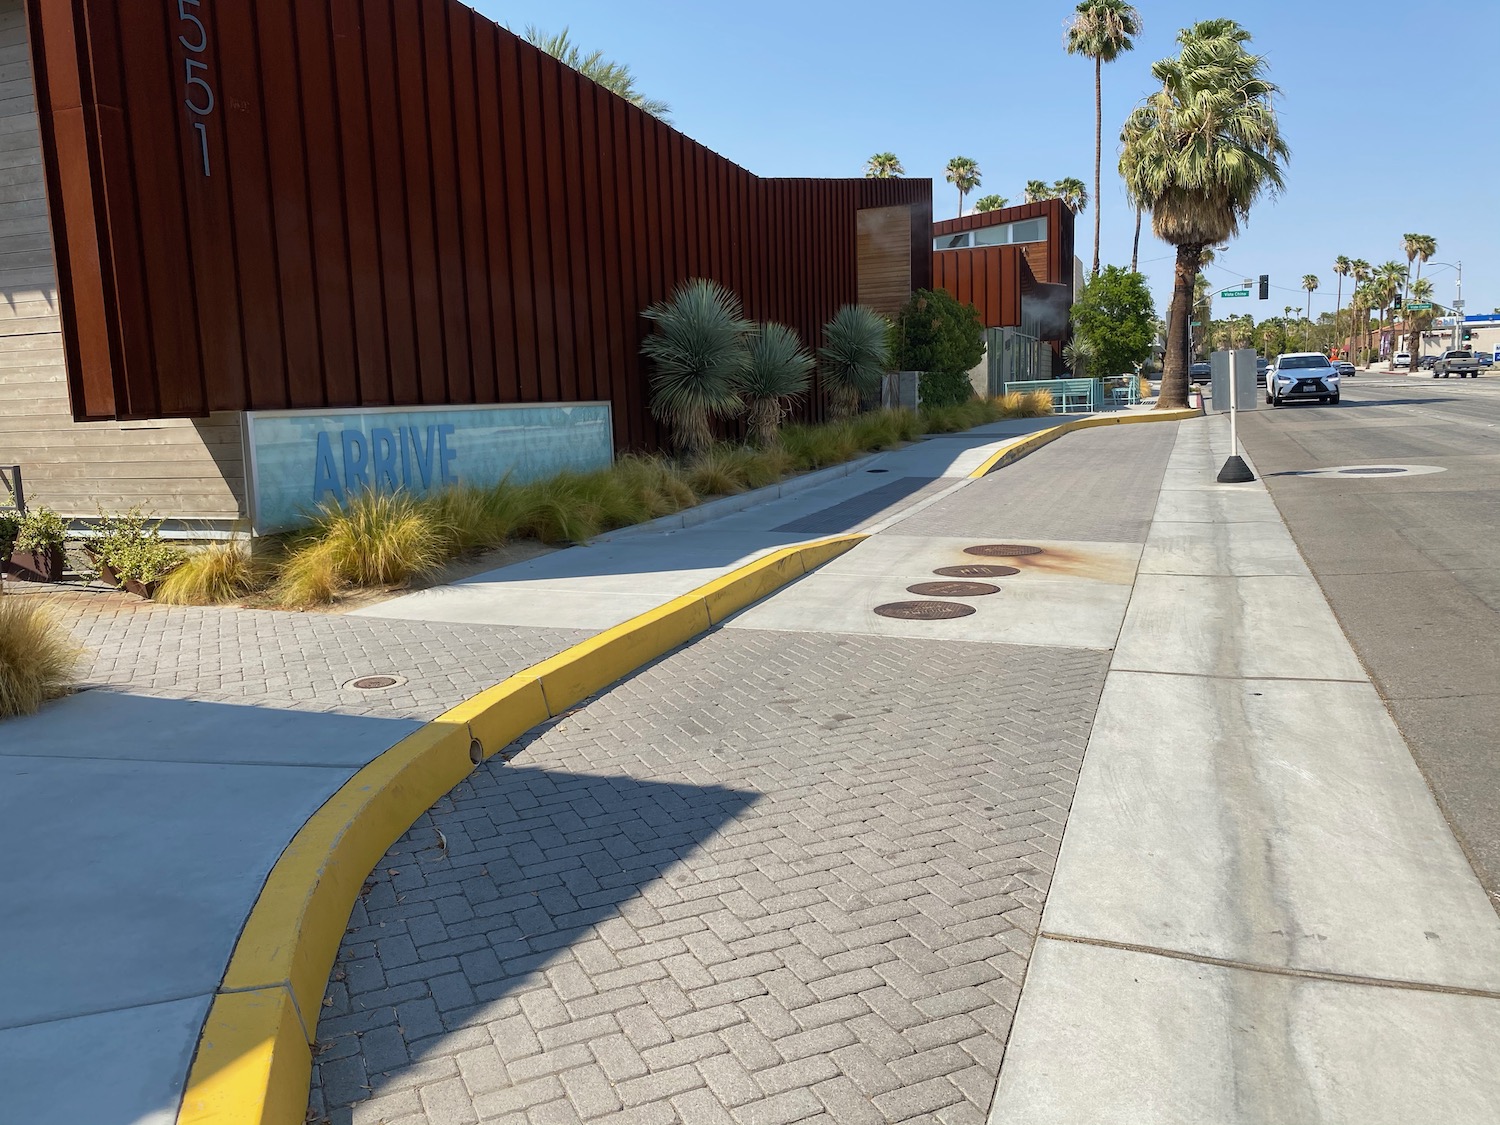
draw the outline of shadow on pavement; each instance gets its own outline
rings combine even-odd
[[[492,1035],[529,1036],[565,1024],[584,1035],[589,1021],[564,1011],[555,996],[569,993],[559,974],[579,971],[563,954],[572,946],[596,939],[617,950],[641,943],[628,916],[631,903],[757,800],[758,794],[710,786],[638,781],[628,777],[585,775],[501,763],[497,757],[456,788],[462,811],[447,797],[419,820],[381,862],[382,877],[367,885],[355,906],[325,999],[313,1085],[313,1110],[337,1125],[350,1125],[354,1103],[433,1079],[422,1067],[426,1054],[463,1048],[454,1038],[471,1034],[489,1044]],[[476,815],[474,797],[483,799],[482,815]]]

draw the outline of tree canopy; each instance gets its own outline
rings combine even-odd
[[[1131,372],[1149,357],[1155,336],[1156,316],[1149,287],[1142,274],[1111,265],[1089,280],[1079,294],[1071,311],[1076,334],[1088,343],[1092,368],[1097,373],[1111,375]]]

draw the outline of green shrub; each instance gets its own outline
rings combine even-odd
[[[82,653],[65,630],[35,599],[7,595],[0,598],[0,718],[36,713],[44,702],[68,694]]]
[[[824,388],[828,393],[831,412],[834,418],[845,418],[857,412],[862,396],[878,390],[882,377],[890,368],[889,323],[871,309],[857,305],[846,305],[824,326],[824,345],[818,352],[818,364]]]
[[[67,525],[58,514],[46,507],[37,507],[19,520],[12,550],[23,552],[45,553],[53,549],[61,549],[68,537]]]
[[[967,372],[979,364],[984,354],[984,329],[977,310],[941,290],[919,290],[898,313],[894,323],[895,361],[898,369],[951,375]],[[948,405],[946,401],[939,400],[933,405]],[[957,391],[955,383],[949,393]]]
[[[651,363],[651,408],[653,415],[670,426],[676,447],[693,454],[704,452],[713,442],[711,420],[736,414],[741,408],[740,387],[749,372],[750,355],[745,338],[753,324],[744,318],[739,298],[717,282],[697,277],[681,284],[668,300],[651,306],[642,313],[656,330],[643,341],[640,349]]]
[[[1156,322],[1152,295],[1142,274],[1115,266],[1106,266],[1103,271],[1090,278],[1079,293],[1070,313],[1078,337],[1089,350],[1082,357],[1091,363],[1093,373],[1108,376],[1130,371],[1149,357],[1156,334]]]
[[[966,371],[924,371],[919,377],[919,388],[920,400],[923,406],[941,407],[963,404],[974,397],[973,386]]]
[[[129,579],[148,585],[165,578],[184,562],[188,554],[179,547],[162,541],[160,534],[161,520],[152,521],[138,505],[121,515],[109,516],[101,512],[86,546],[97,564],[110,567],[122,586]]]
[[[0,561],[8,560],[13,551],[20,527],[20,517],[0,513]]]

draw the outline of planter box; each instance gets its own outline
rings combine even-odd
[[[65,562],[64,551],[60,547],[38,552],[16,550],[12,553],[10,561],[6,568],[8,574],[22,581],[58,582],[62,579]]]
[[[105,562],[100,559],[90,551],[90,557],[99,570],[99,577],[101,581],[116,589],[122,589],[144,599],[151,600],[160,581],[145,583],[133,578],[122,578]]]

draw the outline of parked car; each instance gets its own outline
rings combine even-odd
[[[1430,370],[1435,363],[1438,357],[1436,354],[1422,356],[1419,362],[1419,369],[1424,370]]]
[[[1432,368],[1432,378],[1455,376],[1462,377],[1477,377],[1481,366],[1471,349],[1450,349],[1443,351]]]
[[[1212,365],[1207,362],[1195,362],[1190,365],[1189,378],[1189,383],[1206,383],[1211,379]]]
[[[1411,355],[1406,352],[1397,352],[1392,358],[1392,366],[1396,369],[1410,369],[1411,363]]]
[[[1494,361],[1494,354],[1490,352],[1476,351],[1474,356],[1482,368],[1487,368],[1493,365]]]
[[[1350,362],[1346,360],[1336,361],[1334,365],[1341,377],[1355,376],[1357,373],[1355,366]]]
[[[1257,386],[1264,387],[1267,383],[1269,364],[1265,357],[1256,356],[1256,380]]]
[[[1327,356],[1320,353],[1290,353],[1278,356],[1269,373],[1266,391],[1266,402],[1274,407],[1290,401],[1315,399],[1324,403],[1337,404],[1340,399],[1340,373]]]

